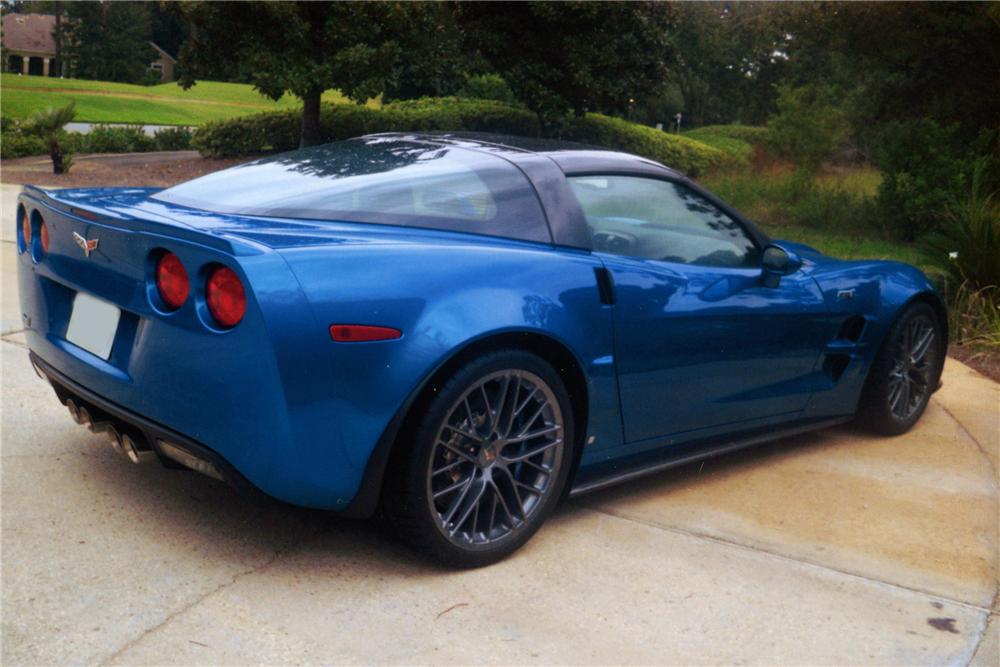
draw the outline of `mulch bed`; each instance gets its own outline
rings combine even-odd
[[[181,182],[241,163],[249,161],[249,157],[223,159],[205,159],[195,157],[170,161],[151,161],[145,164],[131,156],[127,163],[119,164],[114,159],[88,160],[78,156],[69,173],[57,175],[52,173],[50,164],[46,158],[23,158],[0,161],[3,183],[30,184],[51,187],[109,187],[132,186],[168,187]]]
[[[972,345],[953,345],[949,346],[948,355],[971,367],[983,375],[995,381],[1000,383],[1000,351],[982,346]]]

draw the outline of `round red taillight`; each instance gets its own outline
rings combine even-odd
[[[29,249],[32,235],[31,232],[31,225],[29,217],[25,215],[21,223],[21,230],[22,240],[25,247]]]
[[[214,270],[208,280],[206,288],[206,301],[209,310],[214,319],[223,327],[231,327],[240,322],[246,312],[246,297],[244,288],[239,278],[235,272],[227,267],[221,267]]]
[[[170,309],[178,309],[186,300],[190,291],[190,284],[186,270],[178,257],[172,253],[166,253],[158,260],[156,268],[156,285],[162,300]]]
[[[43,220],[40,224],[40,228],[39,233],[41,246],[44,253],[47,253],[49,248],[49,234],[48,229],[46,224]]]

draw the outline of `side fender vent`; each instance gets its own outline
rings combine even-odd
[[[845,371],[851,357],[847,354],[827,354],[824,359],[822,368],[824,372],[830,377],[833,382],[837,382]]]
[[[855,315],[848,318],[843,322],[837,335],[837,339],[853,341],[855,342],[859,340],[866,326],[866,321],[864,317],[859,315]]]

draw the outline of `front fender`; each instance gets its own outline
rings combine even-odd
[[[850,414],[855,412],[871,365],[888,331],[906,305],[916,299],[926,299],[946,321],[946,312],[943,302],[932,284],[920,270],[905,263],[873,260],[845,261],[822,257],[817,259],[812,276],[819,286],[828,309],[833,315],[847,318],[858,316],[864,317],[864,327],[858,340],[852,346],[846,341],[832,341],[831,348],[836,347],[836,352],[850,355],[851,362],[838,382],[827,391],[815,394],[807,408],[806,416],[815,417]],[[947,321],[943,329],[947,332]]]

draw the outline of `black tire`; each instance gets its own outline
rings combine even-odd
[[[885,435],[897,435],[906,432],[917,422],[924,412],[930,397],[938,386],[946,354],[942,322],[933,308],[924,302],[914,302],[899,315],[887,334],[870,369],[859,405],[858,418],[862,425],[875,432]],[[927,341],[922,340],[925,335],[932,337]]]
[[[398,442],[384,493],[383,504],[387,521],[404,543],[444,565],[466,568],[479,567],[499,561],[518,549],[534,534],[559,502],[573,463],[574,439],[572,405],[564,384],[553,368],[538,356],[521,350],[498,350],[467,363],[443,383],[421,415],[416,415],[411,435]]]

